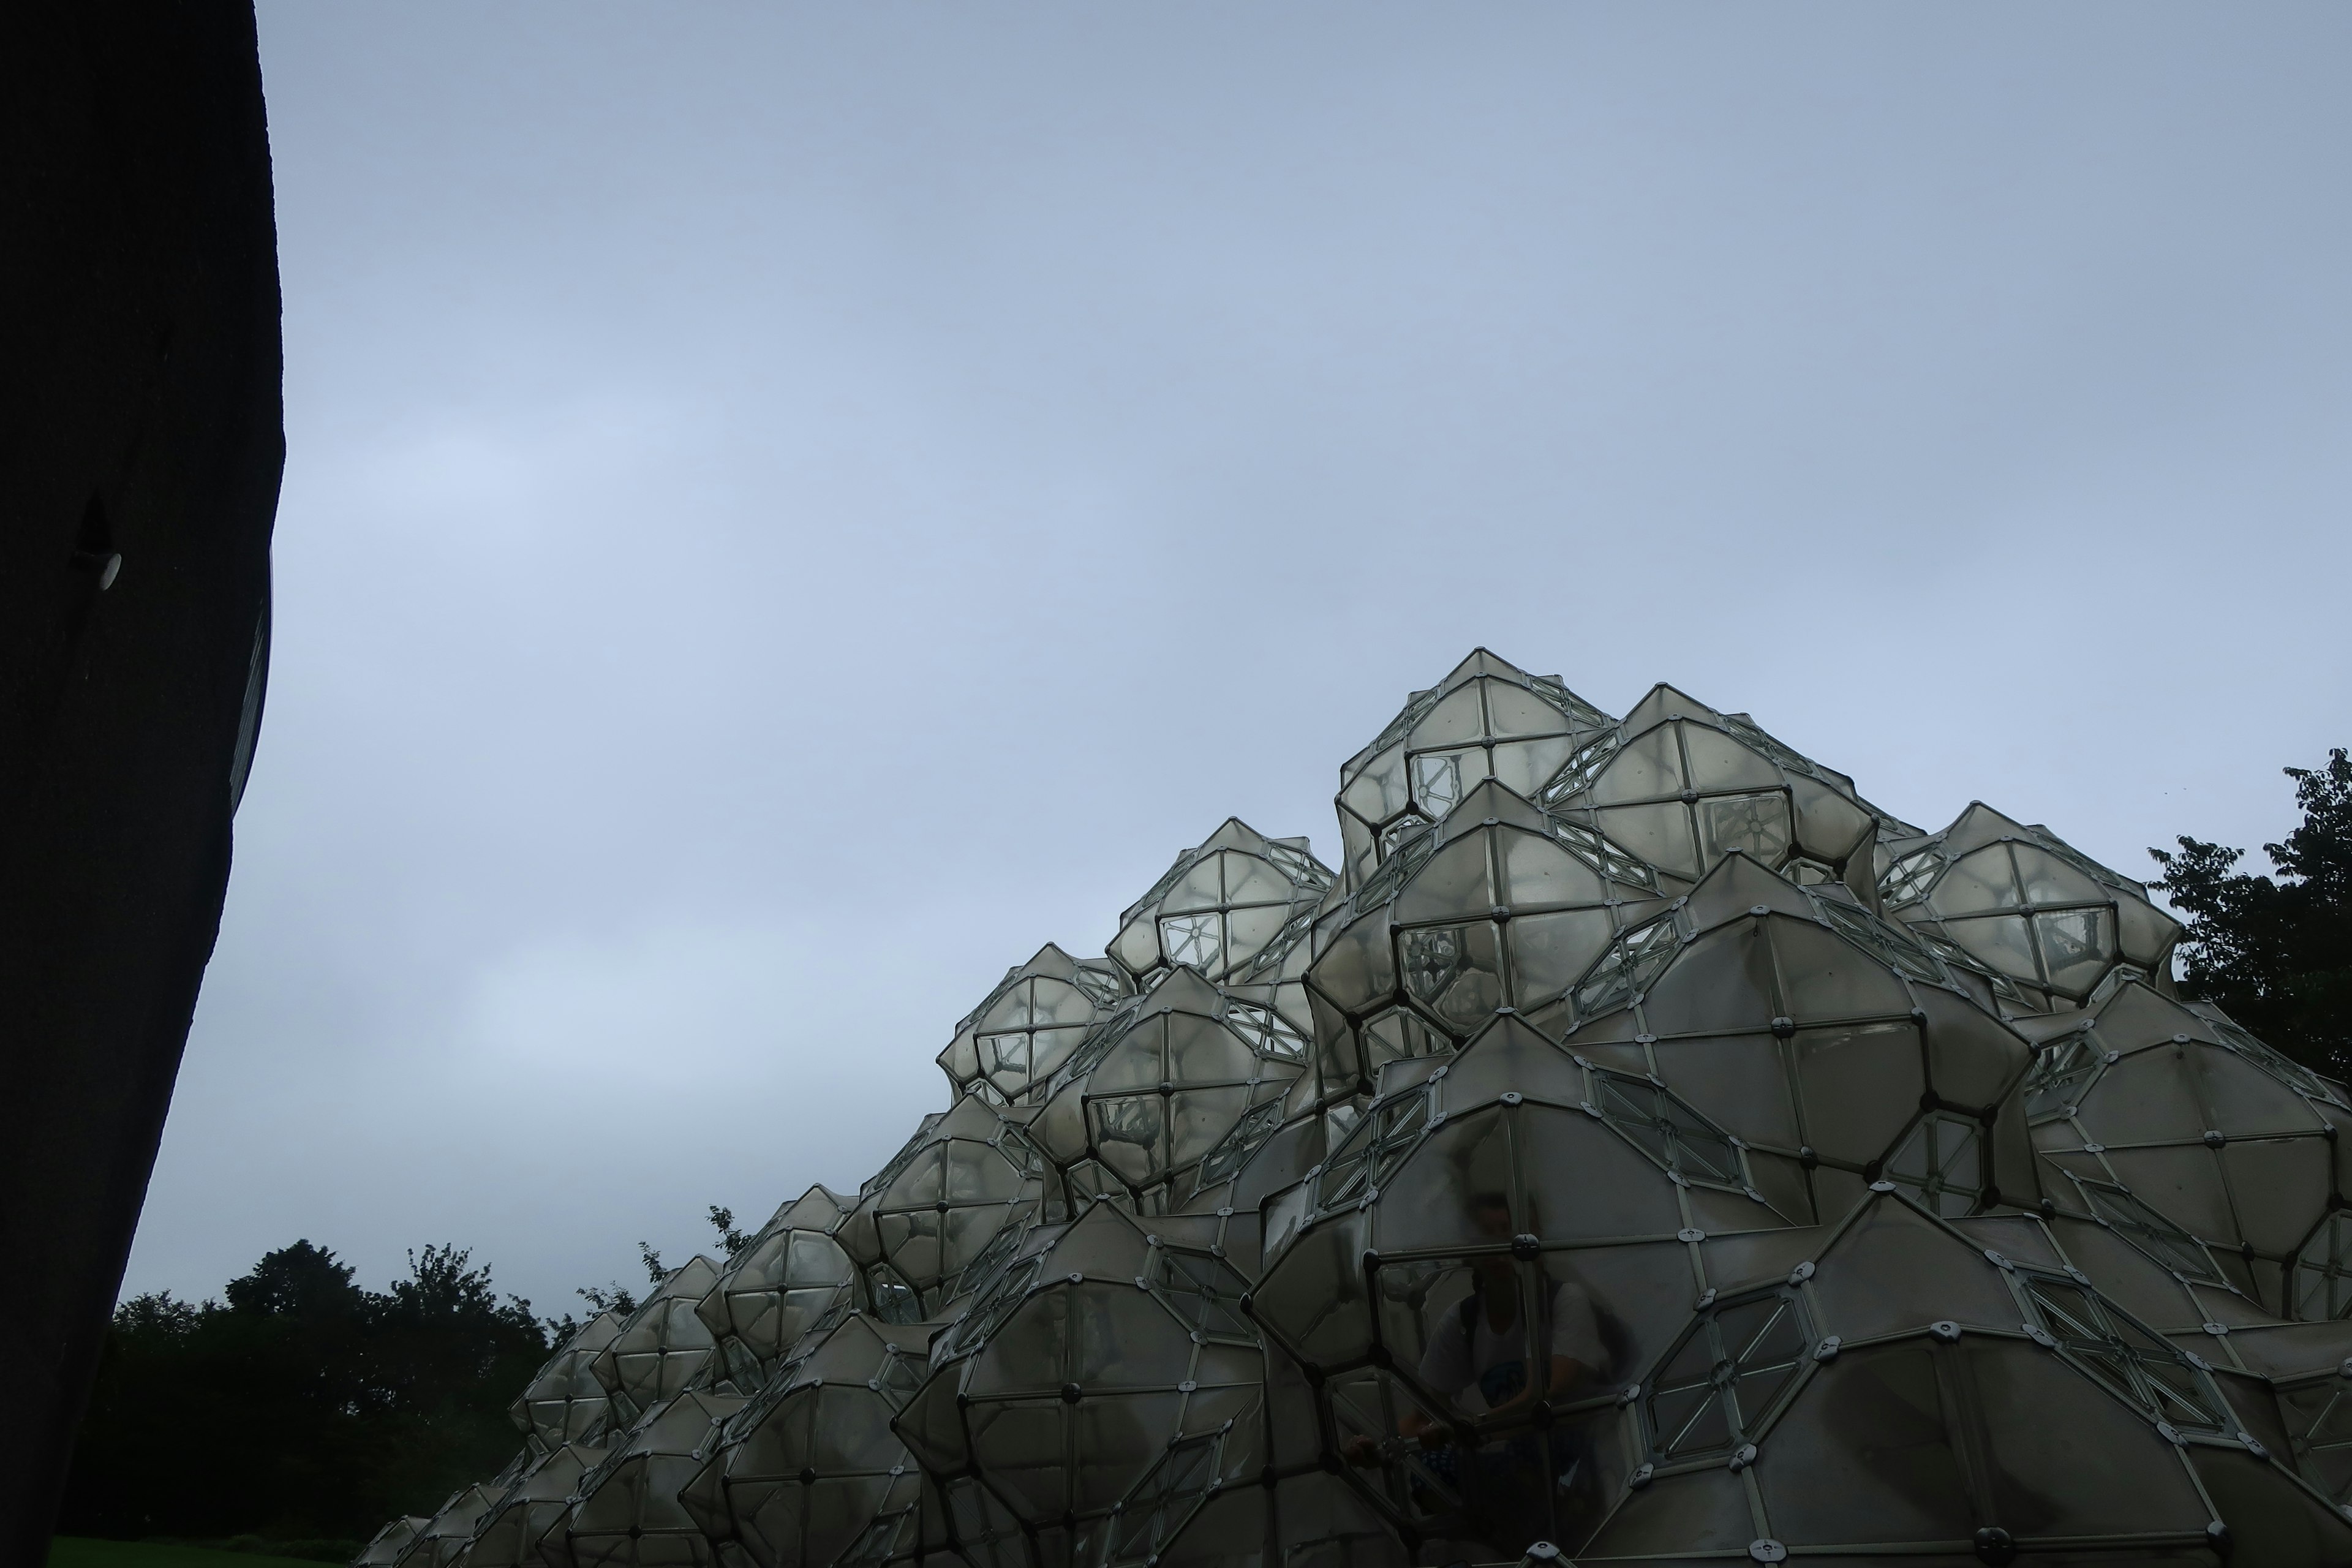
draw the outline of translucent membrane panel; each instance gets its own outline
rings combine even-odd
[[[2352,1216],[2340,1212],[2330,1213],[2294,1258],[2290,1279],[2292,1316],[2305,1321],[2325,1321],[2352,1318]]]
[[[1810,1361],[1815,1342],[1798,1295],[1787,1290],[1724,1304],[1702,1315],[1654,1374],[1644,1403],[1646,1434],[1655,1462],[1677,1463],[1725,1455],[1751,1438]]]
[[[2099,1384],[2153,1419],[2187,1431],[2217,1432],[2236,1427],[2211,1377],[2168,1342],[2102,1299],[2096,1291],[2078,1279],[2036,1271],[2021,1271],[2019,1289],[2034,1325],[2049,1337],[2060,1352]]]
[[[1982,1126],[1975,1121],[1937,1112],[1923,1117],[1885,1162],[1885,1177],[1914,1192],[1924,1205],[1938,1215],[1959,1215],[1973,1212],[1983,1201],[1985,1147]]]

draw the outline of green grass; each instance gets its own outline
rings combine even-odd
[[[315,1561],[187,1546],[68,1537],[55,1538],[47,1561],[47,1568],[320,1568]]]

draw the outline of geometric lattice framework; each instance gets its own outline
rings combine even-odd
[[[560,1346],[512,1405],[522,1449],[499,1475],[387,1525],[359,1558],[369,1568],[1409,1568],[1409,1564],[1711,1562],[2344,1563],[2352,1544],[2352,1095],[2173,986],[2175,925],[2133,880],[1980,803],[1936,833],[1904,823],[1748,719],[1661,685],[1620,718],[1482,649],[1408,703],[1340,772],[1336,874],[1308,847],[1227,819],[1125,910],[1099,957],[1045,943],[990,988],[938,1055],[954,1094],[852,1198],[812,1187],[722,1261],[695,1259],[626,1317],[606,1312]]]

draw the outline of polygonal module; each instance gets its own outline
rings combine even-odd
[[[2102,1293],[2032,1215],[1945,1220],[1890,1183],[1880,1183],[1842,1223],[1809,1237],[1820,1250],[1773,1277],[1727,1278],[1712,1270],[1689,1325],[1626,1392],[1617,1440],[1629,1467],[1623,1489],[1578,1551],[1579,1563],[1651,1560],[1654,1553],[1734,1553],[1754,1542],[1759,1562],[1885,1549],[1887,1542],[1963,1542],[1967,1557],[1990,1563],[2095,1547],[2093,1561],[2199,1560],[2214,1546],[2252,1548],[2248,1561],[2316,1563],[2343,1550],[2344,1522],[2260,1428],[2277,1431],[2262,1381],[2225,1373],[2139,1322]],[[1703,1247],[1709,1264],[1741,1261]]]
[[[712,1332],[698,1313],[698,1306],[718,1283],[719,1267],[709,1258],[698,1257],[669,1273],[626,1321],[591,1363],[592,1372],[610,1394],[616,1415],[623,1422],[634,1421],[639,1413],[691,1387],[712,1360],[715,1347]]]
[[[1888,913],[1937,933],[1965,950],[1982,964],[2031,993],[2019,1011],[2042,1011],[2084,1003],[2120,964],[2168,986],[2169,961],[2181,928],[2149,901],[2144,886],[2090,860],[2042,827],[2021,825],[1977,802],[1939,835],[1890,837],[1882,847],[1882,893]]]
[[[1252,1296],[1251,1315],[1313,1373],[1348,1473],[1400,1527],[1471,1554],[1514,1554],[1534,1539],[1559,1542],[1590,1523],[1622,1472],[1591,1436],[1629,1371],[1653,1355],[1691,1300],[1696,1247],[1706,1240],[1748,1254],[1810,1217],[1801,1168],[1759,1157],[1664,1089],[1576,1061],[1515,1016],[1499,1016],[1451,1059],[1397,1062],[1382,1075],[1382,1092],[1355,1131],[1302,1185],[1266,1200],[1265,1276]],[[1562,1488],[1528,1484],[1546,1466],[1572,1479]]]
[[[1186,851],[1142,899],[1125,911],[1109,953],[1139,985],[1171,967],[1184,964],[1212,982],[1243,978],[1266,968],[1304,939],[1317,905],[1332,884],[1332,874],[1309,854],[1304,839],[1270,840],[1237,819],[1228,819],[1198,847]]]
[[[2032,1048],[1998,1016],[1987,978],[1930,948],[1906,928],[1866,910],[1836,885],[1795,886],[1736,852],[1674,907],[1622,935],[1570,993],[1570,1049],[1600,1068],[1667,1086],[1758,1154],[1802,1166],[1804,1194],[1776,1197],[1776,1206],[1805,1222],[1841,1214],[1864,1184],[1885,1174],[1932,1194],[1941,1212],[1967,1213],[1990,1203],[2038,1201],[2033,1163],[2013,1092],[2028,1072]]]
[[[1551,677],[1532,676],[1480,647],[1433,689],[1411,694],[1405,708],[1371,742],[1343,766],[1336,805],[1342,828],[1344,887],[1356,889],[1403,840],[1446,816],[1477,784],[1491,778],[1522,796],[1532,796],[1596,738],[1609,731],[1614,721]]]
[[[1011,970],[974,1011],[959,1023],[953,1039],[937,1058],[959,1094],[974,1093],[999,1104],[1020,1103],[1033,1097],[1076,1047],[1096,1018],[1132,992],[1127,973],[1110,960],[1076,960],[1050,942],[1024,964]]]
[[[1447,1054],[1504,1007],[1559,1034],[1570,1026],[1568,993],[1627,929],[1643,924],[1665,906],[1654,876],[1587,828],[1559,823],[1496,781],[1474,786],[1442,826],[1426,828],[1399,847],[1346,898],[1319,914],[1307,987],[1314,1010],[1318,1103],[1367,1091],[1382,1065],[1394,1059]]]
[[[1253,1117],[1279,1114],[1283,1095],[1305,1067],[1307,1042],[1286,1020],[1265,1007],[1228,994],[1181,966],[1102,1022],[1050,1081],[1050,1097],[1030,1128],[1046,1152],[1075,1176],[1088,1195],[1109,1196],[1154,1214],[1182,1206],[1202,1188],[1232,1173],[1220,1167],[1202,1179],[1202,1164],[1225,1145],[1237,1127]]]
[[[565,1445],[532,1459],[496,1499],[478,1521],[466,1558],[467,1568],[518,1568],[541,1562],[538,1548],[541,1539],[567,1515],[570,1498],[585,1474],[600,1463],[606,1450],[593,1446]]]
[[[457,1489],[415,1536],[395,1560],[399,1568],[445,1568],[467,1556],[478,1523],[495,1502],[507,1478],[499,1482],[472,1485]]]
[[[2352,1110],[2342,1090],[2264,1046],[2216,1010],[2189,1006],[2126,978],[2085,1010],[2021,1021],[2020,1026],[2047,1042],[2022,1094],[2035,1144],[2053,1177],[2042,1183],[2059,1215],[2094,1226],[2149,1258],[2187,1292],[2166,1307],[2139,1303],[2158,1322],[2186,1311],[2191,1324],[2231,1321],[2248,1310],[2303,1320],[2339,1318],[2352,1311],[2352,1290],[2346,1289],[2342,1207]]]
[[[911,1555],[919,1533],[920,1474],[890,1424],[925,1375],[925,1342],[937,1325],[890,1325],[861,1312],[837,1310],[756,1395],[730,1419],[704,1464],[680,1493],[680,1502],[711,1540],[738,1547],[761,1568],[822,1568],[834,1563],[877,1564]]]
[[[1544,810],[1606,837],[1671,881],[1695,882],[1735,851],[1803,885],[1840,880],[1864,903],[1875,900],[1874,852],[1880,829],[1912,832],[1860,799],[1850,778],[1813,763],[1770,737],[1744,715],[1721,713],[1668,686],[1659,685],[1615,728],[1591,740],[1531,795]]]
[[[846,1219],[848,1204],[819,1184],[780,1208],[730,1262],[695,1310],[719,1347],[724,1376],[742,1391],[755,1391],[810,1328],[834,1308],[859,1300],[857,1268],[833,1235]]]
[[[872,1310],[890,1322],[921,1321],[961,1289],[961,1278],[1007,1227],[1057,1221],[1066,1210],[1059,1174],[1025,1130],[1035,1109],[1003,1109],[968,1094],[948,1111],[932,1115],[883,1171],[868,1181],[836,1238],[863,1270]]]
[[[597,1357],[619,1333],[624,1322],[619,1313],[606,1310],[577,1330],[549,1358],[509,1410],[515,1426],[546,1451],[571,1443],[596,1441],[612,1418],[610,1393],[593,1370]]]
[[[395,1518],[383,1526],[352,1560],[352,1568],[392,1568],[431,1520],[426,1516],[411,1515]]]
[[[933,1349],[933,1372],[898,1422],[909,1447],[943,1484],[955,1545],[973,1563],[1120,1563],[1257,1561],[1265,1545],[1264,1508],[1213,1509],[1223,1489],[1260,1479],[1271,1454],[1263,1349],[1238,1305],[1247,1283],[1223,1257],[1227,1216],[1182,1216],[1140,1222],[1110,1205],[1097,1205],[1061,1231],[1042,1232],[1011,1259]]]
[[[686,1394],[650,1407],[580,1481],[566,1514],[541,1536],[538,1551],[546,1568],[703,1568],[718,1559],[713,1543],[678,1500],[678,1493],[715,1447],[724,1422],[744,1405],[740,1397],[704,1392]]]

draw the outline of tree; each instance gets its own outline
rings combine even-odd
[[[471,1268],[465,1250],[434,1246],[410,1257],[410,1274],[382,1293],[362,1289],[331,1251],[303,1241],[271,1252],[226,1289],[226,1302],[194,1304],[155,1293],[123,1302],[110,1327],[98,1385],[79,1437],[61,1524],[71,1534],[218,1538],[250,1532],[276,1541],[365,1538],[385,1516],[434,1510],[455,1488],[499,1469],[520,1444],[505,1411],[548,1352],[547,1329],[521,1300],[496,1296],[488,1268]]]
[[[2338,747],[2323,768],[2283,770],[2294,782],[2303,820],[2282,842],[2263,845],[2275,874],[2267,876],[2236,870],[2245,851],[2182,836],[2177,851],[2149,850],[2165,872],[2154,884],[2185,917],[2182,987],[2189,995],[2216,1003],[2264,1040],[2316,1070],[2341,1079],[2352,1072],[2352,760]]]
[[[714,1205],[708,1208],[708,1219],[719,1234],[725,1254],[730,1260],[749,1245],[750,1237],[736,1226],[733,1211],[729,1207]]]

